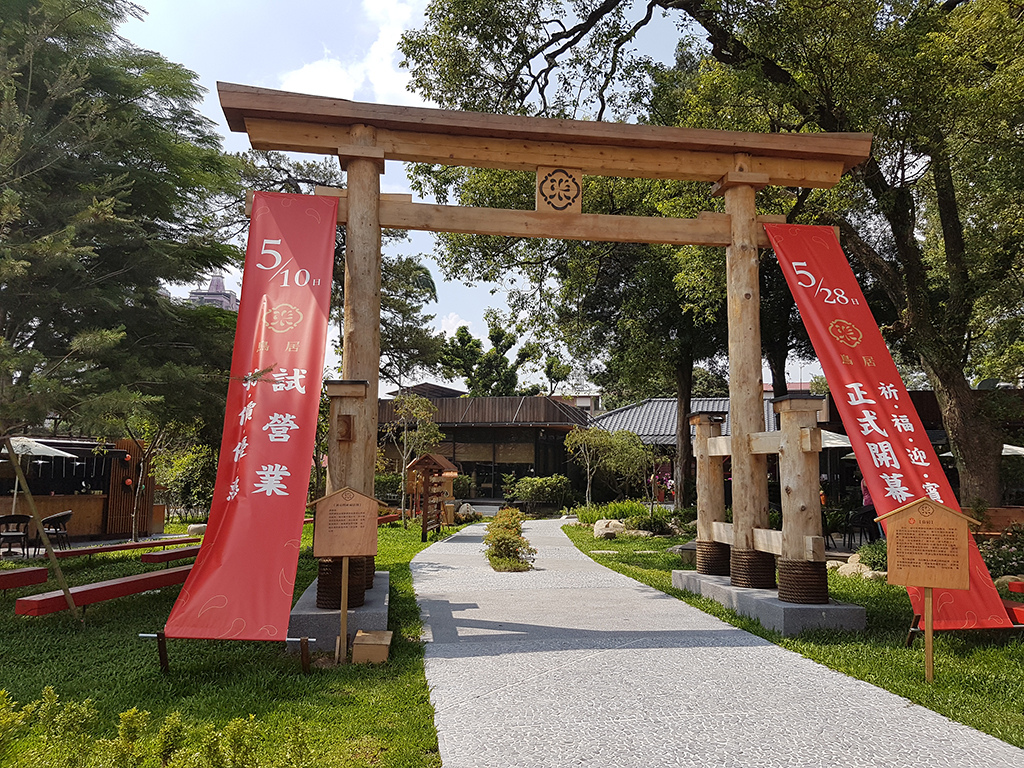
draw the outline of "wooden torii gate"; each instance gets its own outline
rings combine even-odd
[[[347,174],[347,190],[340,192],[339,223],[346,225],[345,314],[342,378],[368,384],[352,388],[341,409],[332,408],[332,418],[343,415],[346,440],[330,440],[327,494],[346,486],[372,496],[376,449],[380,319],[380,253],[382,228],[509,236],[726,247],[727,260],[733,524],[725,528],[723,502],[713,497],[699,500],[698,571],[721,574],[726,563],[735,586],[769,588],[775,586],[774,554],[783,554],[780,571],[821,560],[820,578],[824,578],[823,546],[796,557],[779,551],[779,541],[757,532],[768,529],[767,461],[759,436],[764,430],[757,249],[769,246],[760,222],[779,218],[756,216],[755,194],[763,186],[830,188],[843,173],[870,156],[870,133],[763,134],[537,118],[382,105],[218,83],[219,98],[231,131],[248,132],[253,148],[337,156]],[[409,195],[380,195],[380,177],[386,160],[536,172],[537,178],[536,211],[444,206],[413,202]],[[694,220],[582,214],[582,175],[704,181],[725,198],[725,213],[703,213]],[[798,542],[821,535],[816,472],[798,473],[809,487],[797,490],[798,502],[783,496],[783,519],[795,522],[783,537]],[[792,422],[801,450],[816,455],[821,439],[801,439],[796,420]],[[783,406],[782,412],[804,413],[800,406]]]

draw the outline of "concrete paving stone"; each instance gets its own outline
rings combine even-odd
[[[535,768],[577,766],[644,768],[648,766],[862,768],[953,767],[1022,768],[1024,752],[869,684],[845,676],[716,619],[666,595],[601,567],[569,545],[557,521],[527,521],[523,532],[538,550],[538,570],[519,574],[494,574],[480,551],[469,557],[458,537],[431,546],[414,558],[412,572],[424,623],[426,670],[444,768]]]

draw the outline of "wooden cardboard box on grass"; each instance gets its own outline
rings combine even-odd
[[[392,631],[370,631],[358,630],[352,646],[352,663],[382,663],[387,661],[392,637]]]

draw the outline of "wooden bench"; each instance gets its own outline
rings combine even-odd
[[[183,583],[192,567],[192,564],[73,587],[70,590],[76,605],[83,606],[129,595]],[[66,610],[68,607],[63,590],[49,592],[19,598],[15,604],[15,613],[19,615],[39,616]]]
[[[378,516],[377,521],[377,526],[379,527],[387,523],[397,521],[401,519],[401,514],[390,514],[386,515]]]
[[[157,552],[150,552],[142,553],[140,557],[141,562],[150,564],[157,563],[168,563],[196,556],[200,550],[200,546],[194,546],[180,547],[167,549]]]
[[[58,558],[64,558],[97,554],[101,553],[142,549],[153,549],[159,547],[165,548],[169,546],[200,543],[202,539],[198,537],[180,537],[134,542],[123,542],[123,543],[73,548],[65,550],[55,550],[54,555]]]
[[[30,567],[11,570],[6,570],[0,571],[0,589],[6,590],[12,588],[45,583],[48,578],[48,569],[45,567]]]

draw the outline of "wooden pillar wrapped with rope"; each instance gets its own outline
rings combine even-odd
[[[764,423],[758,264],[758,225],[756,211],[756,190],[768,183],[767,175],[751,172],[750,156],[738,153],[734,158],[734,168],[715,185],[713,194],[724,194],[726,211],[730,215],[731,241],[726,251],[730,412],[732,444],[732,480],[733,540],[730,555],[731,583],[735,586],[755,588],[772,588],[776,585],[774,556],[755,548],[754,529],[768,529],[767,463],[765,456],[752,452],[747,436],[764,431]]]
[[[818,491],[819,457],[821,446],[821,433],[817,426],[817,412],[822,406],[822,398],[803,395],[781,397],[773,401],[775,413],[780,414],[779,466],[783,525],[778,570],[779,599],[786,602],[809,604],[824,604],[829,602],[824,543],[822,532],[820,495]]]
[[[721,418],[703,414],[694,414],[689,417],[690,424],[695,427],[694,450],[696,465],[697,506],[696,571],[701,574],[726,576],[730,574],[730,545],[715,540],[714,527],[715,522],[725,523],[726,517],[725,511],[723,458],[710,453],[709,440],[721,435]]]

